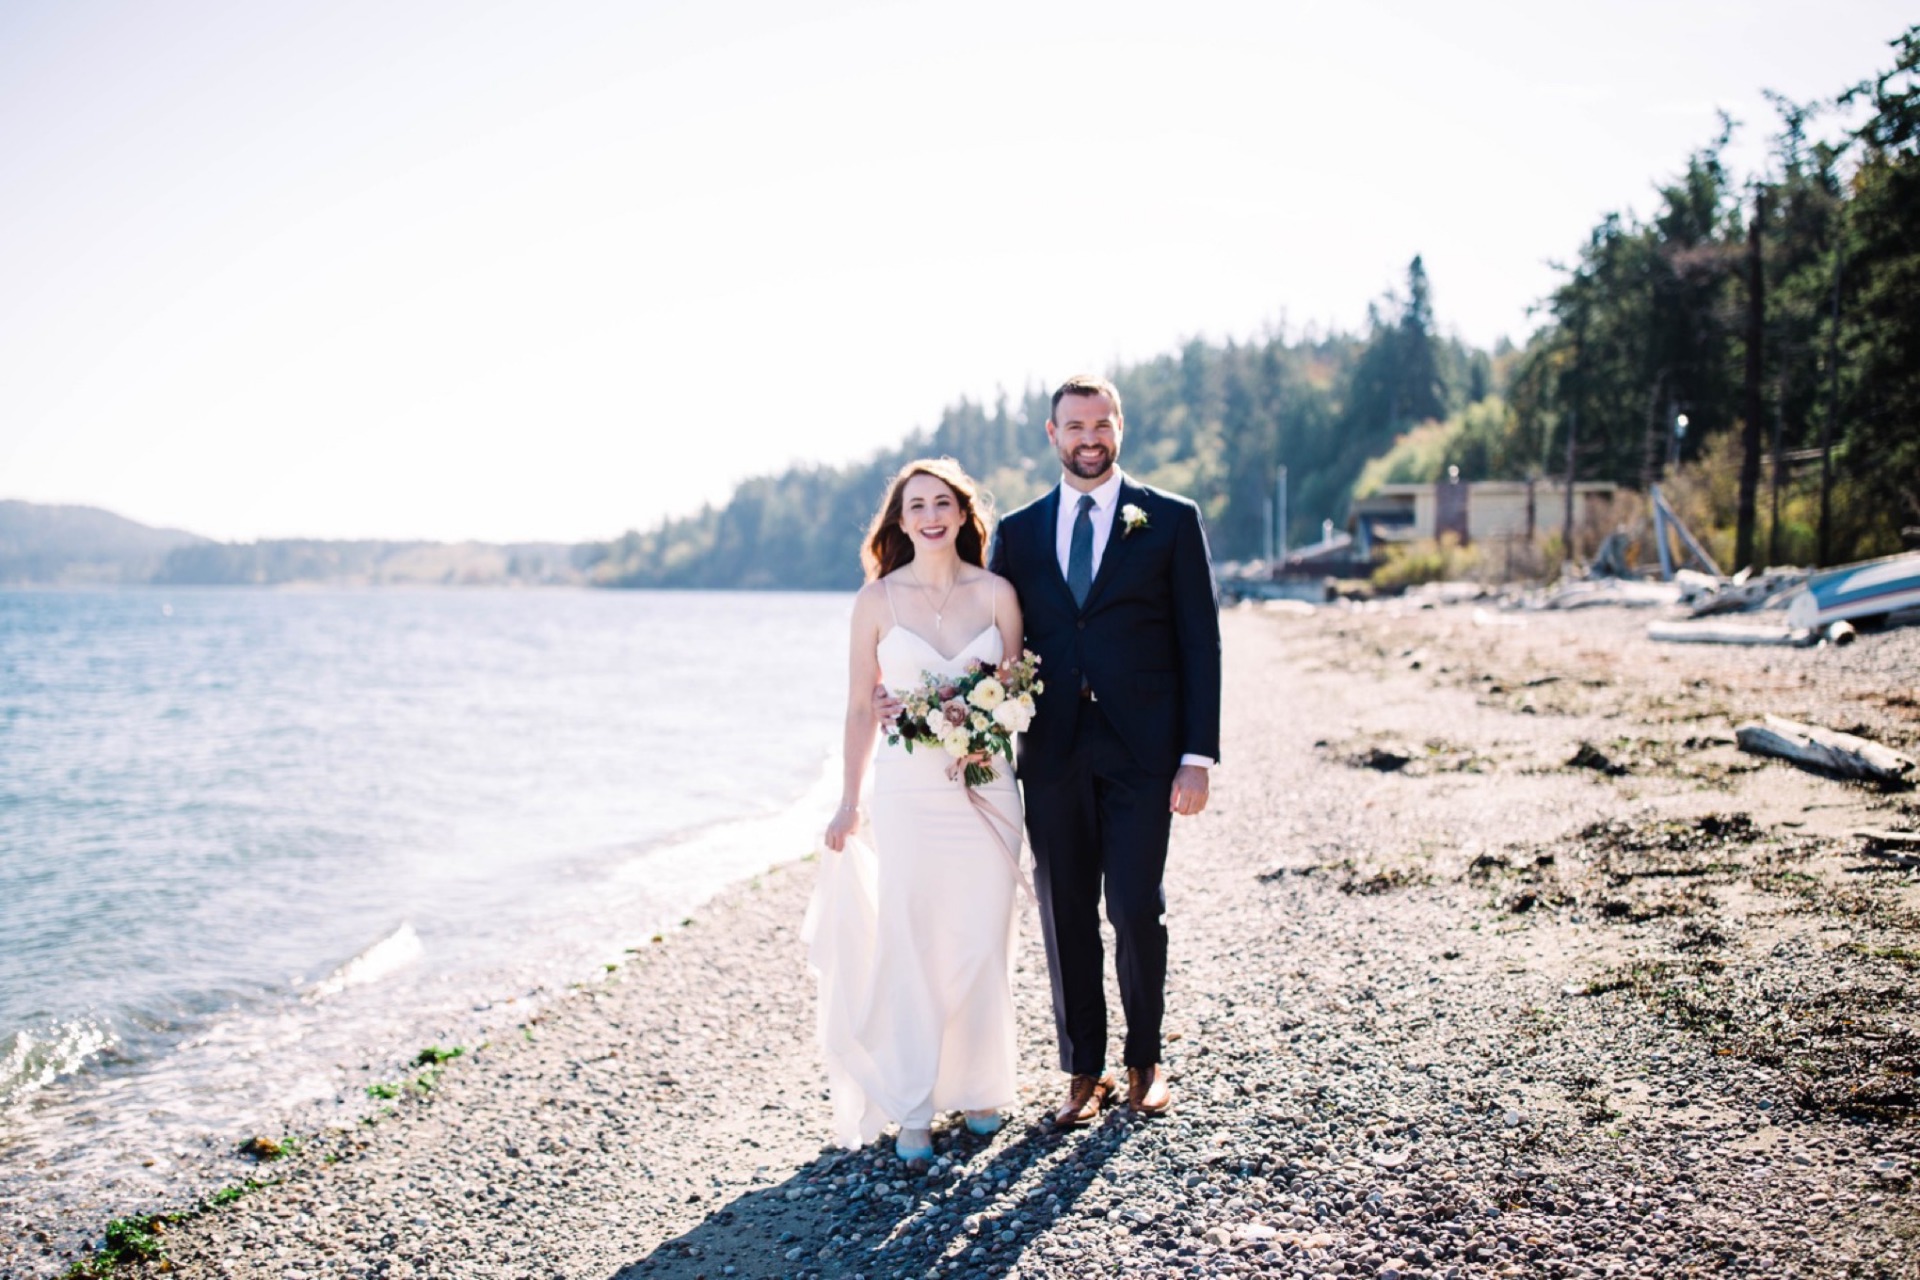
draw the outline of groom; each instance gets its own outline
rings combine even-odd
[[[1013,582],[1023,608],[1027,646],[1041,656],[1045,688],[1018,759],[1050,971],[1061,1066],[1072,1078],[1054,1121],[1063,1127],[1092,1121],[1117,1085],[1106,1073],[1107,1023],[1099,917],[1102,896],[1116,935],[1116,966],[1127,1027],[1123,1056],[1133,1110],[1158,1115],[1172,1101],[1160,1059],[1168,939],[1162,882],[1172,814],[1197,815],[1208,802],[1210,769],[1219,755],[1221,652],[1216,597],[1205,533],[1193,501],[1135,483],[1117,469],[1124,431],[1120,394],[1106,379],[1076,375],[1056,390],[1046,431],[1065,471],[1059,486],[1000,522],[988,567]]]

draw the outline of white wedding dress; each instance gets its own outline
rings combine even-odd
[[[889,1122],[925,1129],[941,1111],[1004,1109],[1015,1101],[1015,1033],[1009,974],[1014,933],[1015,859],[958,783],[947,776],[950,758],[938,748],[888,746],[883,739],[875,754],[868,844],[855,835],[840,854],[826,849],[803,933],[819,983],[818,1029],[831,1089],[835,1141],[852,1148],[874,1140]],[[1003,656],[998,626],[989,626],[950,659],[896,621],[877,645],[882,683],[896,691],[916,686],[924,671],[958,675],[975,659],[997,664]],[[1022,807],[1010,767],[1001,759],[995,781],[976,789],[1017,849]]]

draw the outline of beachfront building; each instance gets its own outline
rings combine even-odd
[[[1413,542],[1452,533],[1463,543],[1529,540],[1560,531],[1565,519],[1565,487],[1556,481],[1442,481],[1436,484],[1414,483],[1385,484],[1367,496],[1351,502],[1347,525],[1360,558],[1371,558],[1382,544]],[[1573,484],[1575,529],[1609,528],[1618,486],[1612,482],[1589,481]]]

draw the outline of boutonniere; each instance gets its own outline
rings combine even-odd
[[[1148,514],[1136,504],[1127,504],[1121,508],[1120,515],[1123,522],[1123,537],[1129,537],[1138,530],[1147,526],[1149,522]]]

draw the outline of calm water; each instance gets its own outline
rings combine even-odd
[[[824,766],[838,739],[847,602],[842,596],[541,591],[0,591],[0,1156],[0,1198],[43,1200],[53,1187],[159,1179],[197,1144],[359,1091],[362,1067],[525,1015],[527,1000],[588,975],[728,882],[806,851],[839,788]]]

